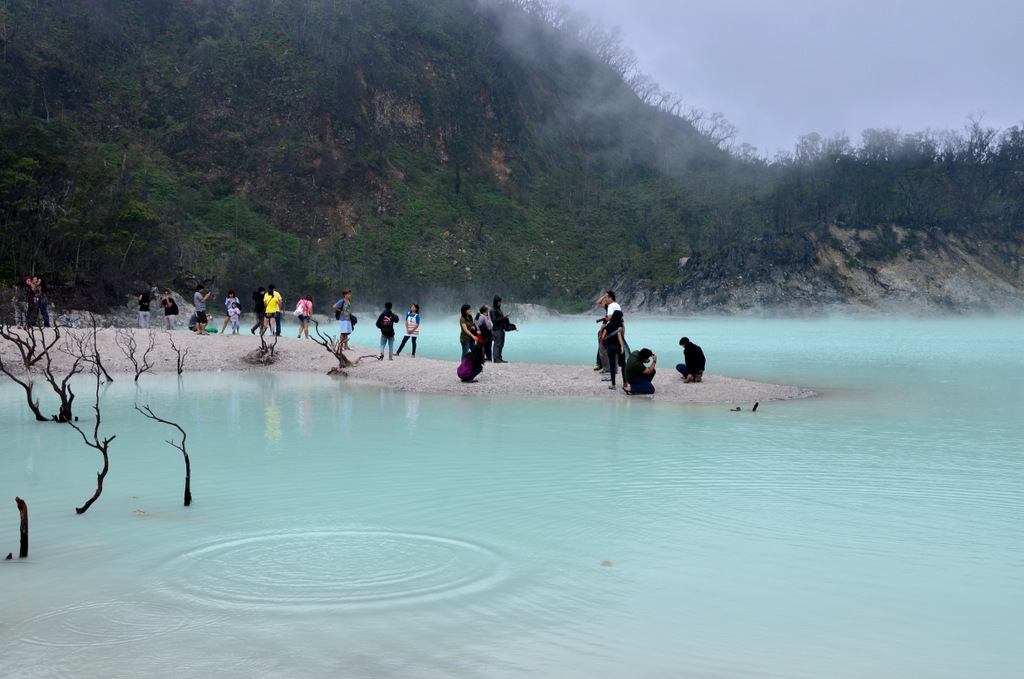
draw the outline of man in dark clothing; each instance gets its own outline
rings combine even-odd
[[[393,361],[393,349],[395,333],[395,327],[400,319],[392,310],[392,302],[386,302],[384,311],[380,314],[376,322],[376,327],[381,330],[380,353],[377,360],[383,360],[383,353],[386,345],[388,349],[388,359]]]
[[[641,394],[654,394],[655,390],[652,381],[656,374],[657,356],[647,347],[629,354],[624,369],[624,383],[623,389],[628,395]],[[650,360],[650,366],[646,365]]]
[[[696,382],[702,382],[702,376],[705,369],[705,357],[701,348],[697,345],[693,343],[686,337],[682,337],[678,343],[684,348],[684,363],[677,364],[676,369],[680,373],[685,383]]]
[[[252,298],[254,302],[255,323],[251,330],[251,334],[255,334],[256,329],[261,329],[261,336],[264,332],[263,328],[264,324],[265,306],[264,297],[266,292],[265,288],[261,286],[253,293]]]
[[[502,300],[500,296],[495,295],[490,311],[490,316],[492,323],[493,342],[492,349],[492,362],[496,364],[501,363],[506,363],[502,354],[505,338],[505,334],[509,327],[508,315],[502,311]]]

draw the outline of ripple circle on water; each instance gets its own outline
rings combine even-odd
[[[36,645],[76,648],[128,644],[158,637],[188,629],[200,629],[212,623],[216,618],[199,616],[185,607],[161,605],[124,599],[81,602],[28,619],[19,626],[18,637],[24,642]]]
[[[195,602],[204,602],[218,607],[239,608],[275,607],[303,611],[314,609],[384,607],[455,597],[492,588],[500,578],[502,560],[493,552],[475,544],[438,536],[381,531],[315,531],[295,533],[253,534],[207,544],[179,555],[169,564],[168,583],[173,592]]]

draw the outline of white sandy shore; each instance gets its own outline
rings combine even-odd
[[[348,377],[337,377],[356,383],[412,392],[498,396],[566,398],[627,398],[620,389],[612,391],[591,366],[548,365],[512,362],[498,365],[487,363],[475,384],[462,383],[456,376],[456,362],[403,355],[390,360],[376,361],[377,349],[354,345],[346,354],[352,361],[362,356],[357,365],[346,370]],[[250,334],[201,336],[185,331],[172,332],[109,328],[97,331],[97,343],[102,362],[109,372],[134,375],[135,369],[120,345],[125,345],[125,333],[131,332],[137,344],[136,357],[140,364],[152,337],[153,347],[149,354],[150,374],[174,374],[177,370],[177,353],[171,348],[170,337],[182,351],[188,350],[183,365],[183,372],[257,371],[327,374],[338,362],[326,349],[311,340],[280,336],[275,348],[275,362],[270,366],[253,364],[246,360],[260,345],[259,338]],[[817,394],[808,389],[705,374],[702,384],[684,384],[671,365],[659,370],[654,382],[657,392],[653,398],[659,402],[748,404],[809,397]],[[82,338],[91,343],[91,330],[61,328],[62,338],[52,353],[54,366],[58,368],[68,365],[71,359],[66,352],[56,350],[72,338]],[[22,360],[13,344],[0,338],[0,357],[9,368],[18,368]],[[46,337],[52,338],[53,329],[46,329]]]

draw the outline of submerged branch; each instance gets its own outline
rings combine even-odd
[[[187,435],[185,431],[181,426],[174,422],[163,419],[155,415],[149,405],[140,408],[136,402],[135,409],[146,417],[167,425],[175,427],[182,434],[182,440],[180,445],[170,440],[165,440],[168,444],[182,452],[184,458],[185,470],[184,506],[190,506],[192,499],[190,488],[190,460],[185,446]]]

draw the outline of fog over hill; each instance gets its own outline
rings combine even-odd
[[[877,129],[857,146],[841,135],[802,137],[793,156],[772,163],[731,150],[720,121],[683,108],[647,75],[613,34],[571,20],[555,6],[524,0],[273,1],[11,0],[0,7],[0,277],[7,281],[31,271],[48,277],[55,294],[95,304],[120,303],[129,293],[151,285],[187,290],[198,282],[245,291],[274,281],[290,298],[309,293],[324,304],[346,286],[366,300],[501,295],[569,310],[587,308],[601,289],[617,285],[636,308],[772,313],[838,307],[886,310],[905,303],[924,313],[1019,309],[1023,286],[1019,264],[1024,213],[1024,132],[975,124],[962,132],[912,134]]]

